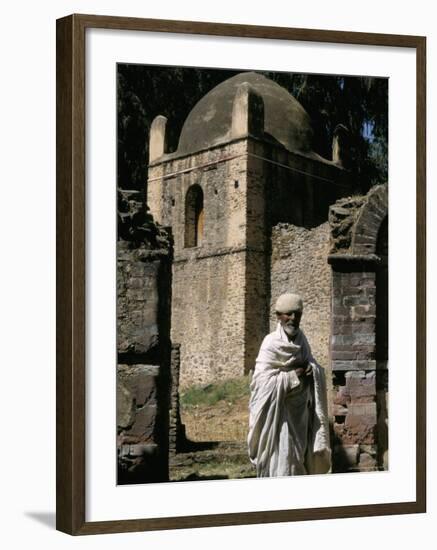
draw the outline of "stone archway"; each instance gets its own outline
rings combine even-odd
[[[331,207],[329,219],[331,228],[331,253],[328,260],[332,267],[333,294],[331,312],[330,354],[333,382],[332,414],[333,418],[333,472],[377,470],[387,468],[387,412],[386,401],[388,386],[387,353],[388,280],[387,271],[388,223],[388,200],[387,185],[377,185],[366,196],[351,197],[338,201]]]

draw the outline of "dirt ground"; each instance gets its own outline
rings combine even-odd
[[[248,397],[246,396],[233,403],[227,402],[222,400],[213,405],[197,405],[181,408],[181,419],[186,431],[187,445],[183,452],[179,452],[170,459],[170,480],[177,481],[209,480],[216,479],[233,479],[255,477],[254,468],[249,460],[247,450],[248,408]]]
[[[235,403],[230,403],[223,401],[219,401],[216,405],[206,406],[199,405],[181,410],[181,417],[186,429],[186,436],[193,441],[225,441],[242,442],[246,441],[248,426],[248,399],[242,399]]]

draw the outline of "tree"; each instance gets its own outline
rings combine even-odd
[[[387,181],[388,127],[388,80],[383,78],[273,72],[262,72],[267,76],[288,90],[301,103],[312,119],[315,140],[314,147],[315,151],[326,158],[331,158],[333,131],[339,123],[349,128],[353,163],[352,170],[357,184],[364,191],[374,184]],[[117,71],[118,147],[117,177],[119,187],[125,189],[145,189],[147,178],[148,148],[148,136],[151,123],[156,115],[160,114],[169,118],[169,146],[171,151],[175,151],[182,126],[191,109],[209,91],[221,82],[241,71],[222,69],[208,69],[120,64]]]

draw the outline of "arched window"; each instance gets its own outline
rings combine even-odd
[[[199,185],[195,184],[188,189],[185,201],[185,248],[200,246],[203,240],[204,224],[204,214],[203,193],[202,189]]]

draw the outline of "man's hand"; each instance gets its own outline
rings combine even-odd
[[[308,363],[306,367],[300,367],[295,369],[297,376],[310,375],[312,372],[312,368],[310,364]]]

